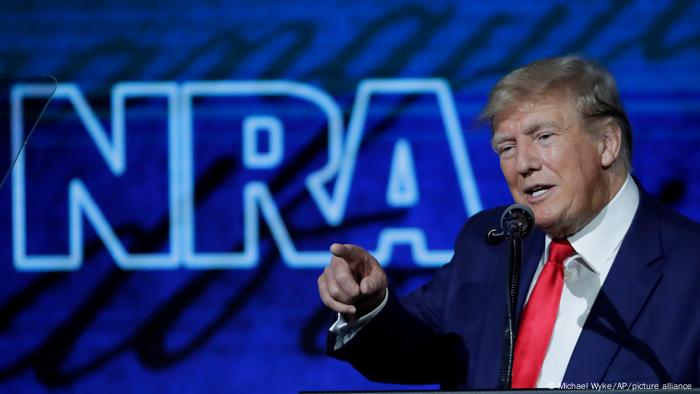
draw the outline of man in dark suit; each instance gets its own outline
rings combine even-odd
[[[677,388],[700,385],[700,314],[696,305],[700,291],[695,283],[700,277],[700,226],[665,208],[645,192],[630,175],[631,131],[613,77],[594,62],[572,56],[537,61],[509,74],[495,85],[482,116],[493,126],[492,144],[514,200],[533,209],[537,229],[523,241],[523,260],[513,372],[513,387],[599,388],[598,382],[618,384],[612,388]],[[436,273],[431,281],[401,300],[390,290],[385,273],[375,259],[360,246],[335,244],[330,247],[334,256],[317,282],[322,302],[339,314],[327,341],[330,355],[350,362],[370,380],[418,384],[438,383],[444,388],[499,388],[506,302],[507,243],[489,245],[484,233],[498,225],[503,207],[479,213],[468,220],[456,241],[453,259]]]

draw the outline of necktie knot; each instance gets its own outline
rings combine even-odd
[[[556,263],[562,263],[568,258],[575,254],[575,250],[567,239],[557,239],[556,240],[552,240],[549,246],[549,254],[548,261],[552,261]]]

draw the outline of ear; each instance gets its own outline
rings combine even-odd
[[[605,122],[603,129],[600,132],[602,133],[599,145],[601,160],[601,164],[605,169],[613,165],[619,156],[622,142],[622,133],[617,123],[610,119]]]

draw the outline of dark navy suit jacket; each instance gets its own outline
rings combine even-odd
[[[623,382],[628,383],[670,382],[700,385],[700,226],[662,206],[640,189],[640,204],[609,273],[585,323],[566,370],[564,383]],[[334,335],[329,335],[328,350],[330,355],[349,362],[370,380],[411,384],[440,384],[442,388],[499,388],[500,365],[505,319],[507,265],[509,250],[508,242],[491,246],[484,237],[487,230],[498,225],[503,207],[479,213],[469,219],[458,236],[452,260],[437,271],[432,280],[402,300],[391,292],[386,307],[347,344],[337,351],[333,351]],[[537,229],[523,241],[523,262],[519,295],[518,316],[543,251],[545,234]]]

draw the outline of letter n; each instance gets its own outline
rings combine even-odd
[[[172,230],[180,220],[175,203],[177,174],[171,151],[176,151],[177,87],[174,83],[123,83],[113,86],[111,93],[111,130],[109,134],[79,88],[73,83],[58,84],[55,94],[30,142],[19,157],[12,173],[13,245],[14,268],[21,271],[54,271],[79,269],[85,257],[86,241],[94,231],[93,241],[86,245],[94,252],[94,241],[100,240],[115,263],[123,269],[171,268],[178,265],[180,251],[177,232]],[[11,100],[12,120],[11,128],[13,149],[18,152],[25,131],[23,116],[23,101],[47,95],[47,87],[37,84],[18,84],[13,87]],[[84,218],[91,224],[90,232],[84,234]],[[126,132],[127,122],[131,131],[128,143]]]

